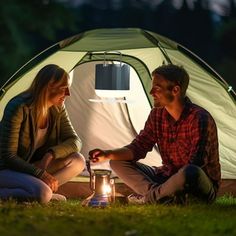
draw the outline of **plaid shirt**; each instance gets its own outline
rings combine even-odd
[[[161,173],[166,176],[170,176],[177,172],[182,167],[188,164],[192,164],[200,166],[217,187],[221,178],[219,158],[217,131],[216,125],[211,115],[204,109],[194,104],[186,97],[185,107],[178,121],[175,121],[170,115],[165,108],[153,108],[150,113],[145,125],[144,129],[140,131],[139,135],[128,145],[126,147],[132,150],[136,161],[145,157],[148,151],[151,151],[155,144],[157,144],[161,155],[163,165],[157,168],[158,173]]]

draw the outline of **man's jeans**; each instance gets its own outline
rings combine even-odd
[[[160,202],[166,197],[172,197],[176,196],[180,194],[184,194],[188,193],[193,195],[199,199],[208,203],[214,201],[216,197],[216,190],[213,185],[211,181],[202,169],[195,165],[187,165],[183,167],[175,174],[170,177],[166,177],[160,174],[156,174],[155,169],[151,167],[138,162],[126,161],[110,161],[111,168],[113,169],[120,179],[138,194],[139,194],[145,197],[145,202],[150,203],[155,203]]]

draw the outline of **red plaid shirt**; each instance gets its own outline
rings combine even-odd
[[[170,176],[177,172],[179,169],[187,164],[194,164],[202,168],[217,187],[221,177],[220,170],[217,131],[216,125],[211,115],[204,109],[197,105],[192,103],[187,97],[184,109],[178,121],[175,121],[166,110],[165,108],[153,108],[150,113],[145,125],[144,129],[140,131],[139,135],[128,145],[126,147],[132,150],[136,161],[145,157],[148,151],[151,151],[155,144],[157,144],[161,155],[163,166],[158,167],[158,171],[163,173],[166,176]]]

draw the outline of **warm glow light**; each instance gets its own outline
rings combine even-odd
[[[111,193],[111,189],[110,185],[105,184],[102,186],[102,190],[103,194],[110,194]]]

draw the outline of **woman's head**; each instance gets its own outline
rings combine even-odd
[[[70,95],[69,91],[70,81],[68,73],[60,67],[54,64],[50,64],[43,67],[37,74],[32,83],[30,87],[26,92],[30,94],[31,98],[31,103],[35,108],[38,111],[43,114],[47,113],[47,109],[51,106],[62,106],[65,100],[65,97]]]

